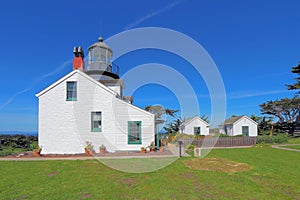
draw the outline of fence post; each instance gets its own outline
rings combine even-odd
[[[179,151],[179,157],[181,157],[181,148],[183,144],[183,142],[182,141],[178,141]]]

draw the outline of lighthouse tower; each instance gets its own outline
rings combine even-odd
[[[112,58],[113,54],[112,50],[108,47],[108,45],[104,43],[102,38],[100,37],[99,37],[97,42],[88,47],[88,56],[85,65],[83,64],[85,66],[84,71],[85,73],[106,86],[111,89],[117,92],[120,98],[124,99],[123,94],[124,84],[123,80],[119,78],[119,67],[112,62]],[[79,67],[78,66],[74,67],[74,61],[73,64],[73,69],[78,69]],[[80,55],[83,55],[83,52],[81,48],[80,50],[81,54]],[[76,58],[77,55],[78,57],[78,54],[74,53]]]

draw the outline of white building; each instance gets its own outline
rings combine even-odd
[[[180,133],[183,133],[193,135],[209,135],[209,124],[198,116],[195,116],[195,117],[188,119],[181,124],[180,127]]]
[[[106,146],[107,151],[138,150],[143,146],[147,146],[155,139],[155,116],[149,112],[132,105],[132,97],[123,97],[124,82],[119,77],[118,72],[113,71],[113,67],[117,67],[111,62],[112,52],[103,41],[100,37],[99,41],[88,48],[89,53],[87,67],[84,66],[83,53],[81,47],[74,49],[73,71],[63,77],[36,95],[39,100],[39,139],[39,144],[42,148],[42,154],[69,154],[84,153],[85,141],[92,142],[96,153],[102,144]]]
[[[225,134],[231,136],[241,135],[246,136],[257,136],[257,122],[253,121],[253,120],[246,116],[235,116],[225,120],[221,125],[219,125],[220,134]]]

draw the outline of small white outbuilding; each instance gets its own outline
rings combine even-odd
[[[256,122],[250,118],[244,115],[242,116],[234,116],[225,120],[222,124],[219,125],[220,134],[225,134],[229,136],[243,135],[244,136],[257,136],[257,122]]]
[[[205,121],[198,116],[194,116],[196,117],[190,118],[188,119],[183,122],[180,126],[180,133],[182,133],[192,135],[209,135],[209,129],[210,125]]]

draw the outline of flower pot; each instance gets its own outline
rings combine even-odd
[[[93,151],[89,150],[90,149],[85,148],[85,153],[88,155],[93,155]]]
[[[159,151],[162,152],[164,151],[163,147],[160,147]]]
[[[107,149],[100,149],[99,152],[101,154],[105,154],[106,150]]]
[[[40,151],[37,150],[33,150],[33,156],[35,157],[39,157],[40,155]]]
[[[146,149],[141,149],[142,154],[143,153],[146,153]]]

